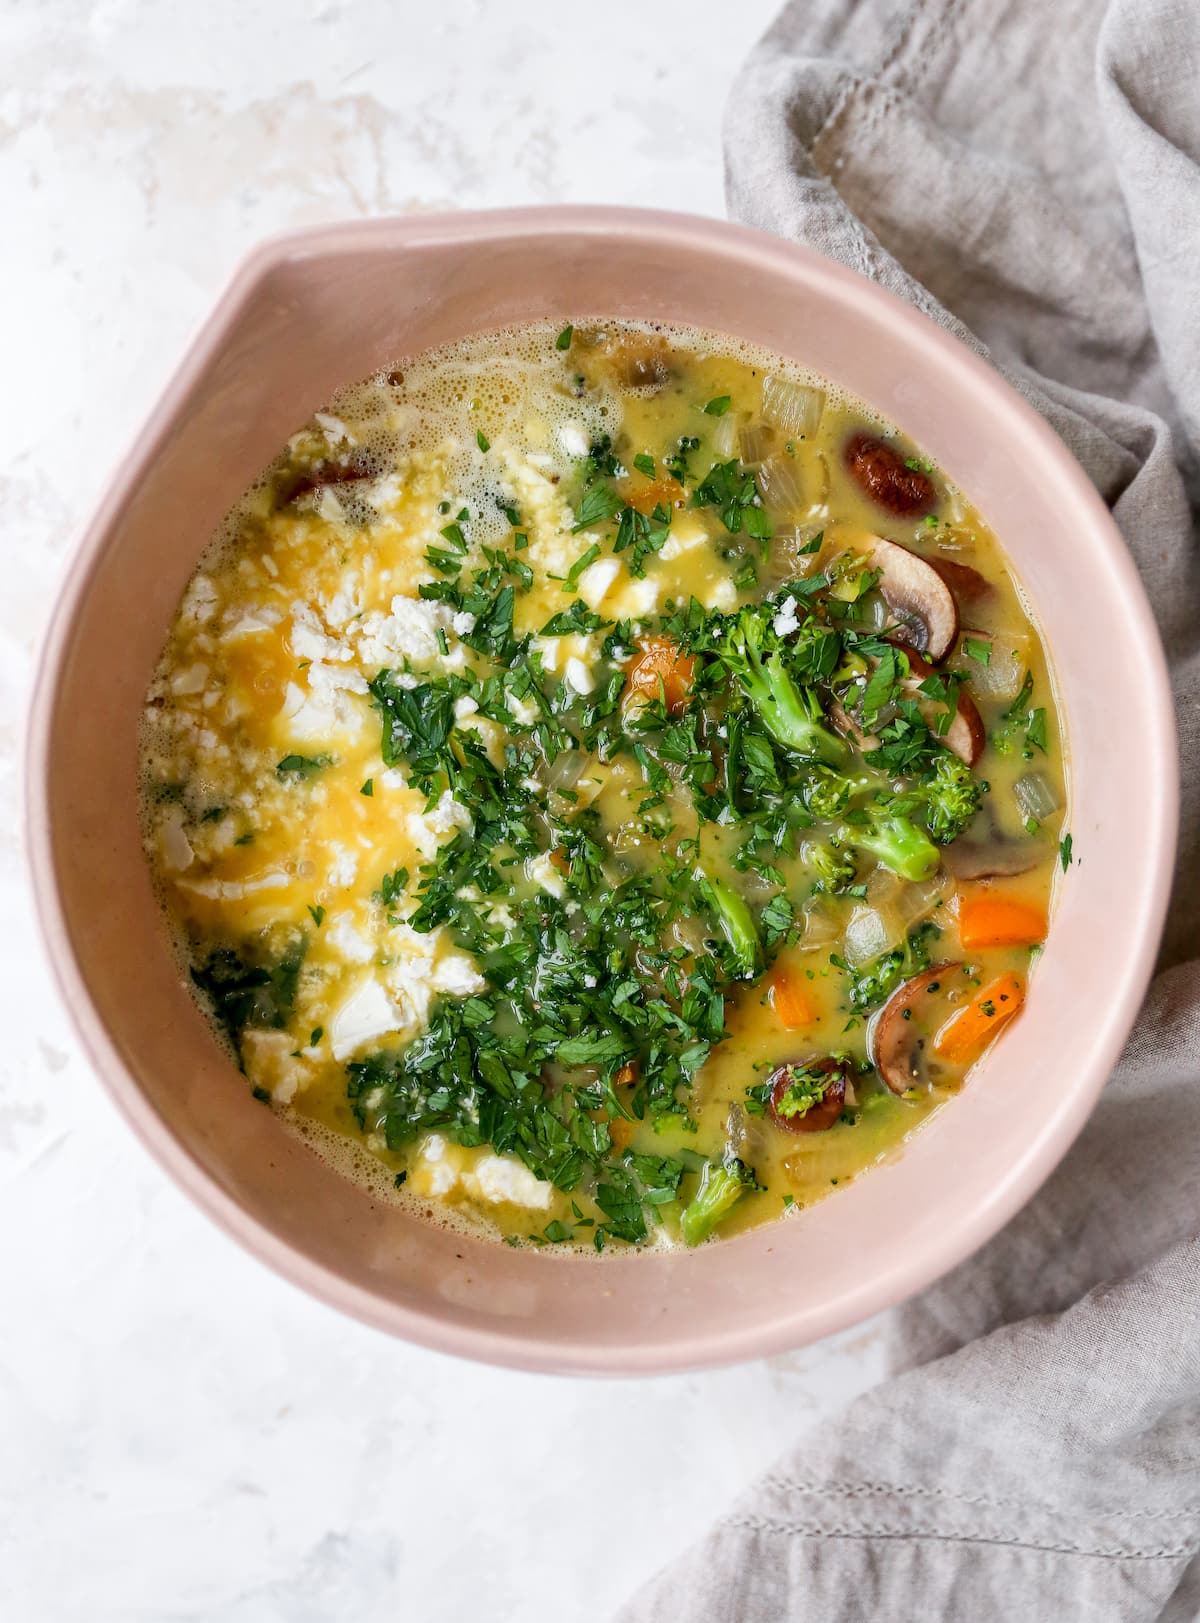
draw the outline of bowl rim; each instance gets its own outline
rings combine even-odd
[[[795,1312],[782,1305],[776,1319],[691,1338],[684,1357],[671,1357],[671,1336],[624,1349],[617,1364],[611,1345],[574,1340],[569,1347],[521,1328],[490,1330],[453,1322],[431,1308],[402,1306],[351,1282],[281,1238],[228,1194],[160,1117],[133,1078],[94,1004],[70,942],[50,837],[48,785],[54,702],[73,627],[116,518],[171,432],[172,424],[212,353],[220,347],[251,292],[281,268],[313,257],[565,233],[636,233],[668,249],[717,250],[758,267],[770,263],[845,301],[874,307],[976,390],[981,403],[1042,449],[1092,520],[1093,534],[1126,598],[1129,640],[1141,657],[1147,747],[1158,767],[1147,789],[1147,877],[1134,930],[1128,934],[1124,976],[1069,1104],[1021,1162],[899,1276],[874,1276],[821,1313],[817,1336],[832,1335],[926,1288],[980,1248],[1031,1198],[1075,1141],[1119,1056],[1151,978],[1170,895],[1179,820],[1179,765],[1174,708],[1165,652],[1132,555],[1105,504],[1068,448],[1040,415],[992,364],[920,310],[865,276],[801,244],[723,220],[665,210],[583,204],[445,212],[327,224],[272,234],[244,256],[148,412],[144,424],[106,482],[65,565],[37,660],[25,738],[24,844],[41,939],[57,990],[89,1063],[134,1134],[162,1168],[222,1230],[289,1282],[368,1325],[434,1350],[526,1371],[641,1375],[720,1366],[789,1350],[799,1343]],[[547,1256],[551,1268],[570,1261]]]

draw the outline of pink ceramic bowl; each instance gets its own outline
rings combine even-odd
[[[40,913],[65,1000],[95,1067],[135,1130],[171,1175],[234,1237],[297,1284],[377,1327],[446,1351],[532,1369],[627,1374],[717,1364],[793,1348],[846,1326],[924,1287],[979,1247],[1032,1195],[1077,1135],[1122,1047],[1153,967],[1176,836],[1177,771],[1170,697],[1157,634],[1127,550],[1090,483],[1051,431],[994,371],[921,315],[850,271],[780,240],[712,221],[640,211],[560,208],[377,221],[303,232],[261,247],[233,280],[113,481],[80,546],[46,644],[32,721],[28,781],[29,846]],[[689,1254],[611,1256],[597,1262],[464,1240],[372,1199],[330,1171],[256,1103],[197,1012],[170,951],[139,843],[135,769],[141,699],[182,589],[216,523],[289,435],[341,385],[410,353],[504,323],[594,315],[667,318],[743,336],[815,368],[901,424],[978,504],[1015,564],[1049,645],[1067,728],[1076,853],[1023,1017],[974,1074],[970,1086],[898,1158],[796,1218]]]

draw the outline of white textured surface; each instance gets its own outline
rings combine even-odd
[[[209,1228],[133,1143],[82,1064],[37,952],[18,850],[16,752],[34,645],[73,535],[193,329],[242,252],[267,231],[364,213],[540,201],[618,201],[722,212],[719,118],[730,75],[773,9],[773,0],[569,6],[557,0],[299,5],[281,0],[211,0],[199,7],[107,0],[94,4],[10,3],[0,14],[0,195],[4,220],[0,493],[4,574],[0,609],[0,1109],[0,1612],[15,1623],[315,1622],[319,1619],[592,1623],[692,1535],[802,1427],[879,1376],[879,1332],[868,1329],[806,1353],[718,1374],[619,1384],[570,1382],[470,1367],[388,1341],[298,1295]]]

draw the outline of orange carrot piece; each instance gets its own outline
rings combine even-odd
[[[684,495],[683,487],[671,476],[664,475],[648,483],[643,479],[632,480],[621,486],[621,494],[626,504],[646,516],[652,514],[656,506],[670,507]]]
[[[639,644],[639,650],[627,668],[626,697],[637,696],[652,700],[664,697],[668,712],[675,713],[684,707],[690,694],[695,668],[695,658],[682,650],[672,639],[665,637],[652,637]]]
[[[608,1123],[611,1141],[616,1150],[624,1150],[631,1141],[634,1132],[635,1124],[624,1117],[615,1117],[610,1119]]]
[[[614,1086],[620,1087],[633,1085],[637,1079],[638,1073],[638,1066],[636,1061],[631,1061],[622,1066],[615,1074],[613,1080]]]
[[[1002,1028],[1021,1009],[1025,994],[1023,980],[1011,971],[977,992],[970,1002],[955,1012],[938,1031],[932,1047],[938,1056],[954,1064],[967,1065],[976,1060]]]
[[[780,1022],[786,1029],[795,1030],[814,1024],[818,1016],[813,1000],[799,977],[777,966],[772,975],[770,982],[770,996],[773,1008]]]
[[[983,894],[963,897],[960,904],[959,925],[961,944],[967,950],[995,946],[1030,946],[1043,942],[1047,929],[1046,914],[1041,908],[1005,897]]]

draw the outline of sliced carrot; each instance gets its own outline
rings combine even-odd
[[[964,895],[960,901],[959,924],[961,944],[967,950],[995,946],[1030,946],[1044,941],[1047,928],[1046,914],[1042,908],[1004,897],[983,894],[974,896]]]
[[[1025,993],[1023,980],[1015,973],[1007,973],[979,991],[968,1004],[956,1011],[939,1030],[933,1043],[934,1053],[956,1065],[969,1065],[979,1056],[1004,1026],[1022,1007]]]
[[[638,1066],[636,1061],[631,1061],[622,1066],[615,1074],[613,1080],[614,1086],[620,1087],[633,1085],[638,1075]]]
[[[786,1029],[793,1030],[809,1026],[816,1022],[818,1013],[811,996],[799,977],[777,965],[770,979],[770,995],[773,1008],[780,1022]]]
[[[635,1129],[635,1124],[624,1117],[615,1117],[610,1119],[608,1123],[611,1141],[616,1150],[622,1150],[627,1147],[631,1140]]]
[[[658,505],[669,508],[684,495],[683,487],[671,476],[665,475],[649,482],[644,479],[629,480],[621,485],[620,492],[626,504],[648,517]]]
[[[642,642],[627,668],[626,698],[634,695],[651,700],[663,697],[669,712],[676,713],[684,707],[690,694],[695,668],[695,658],[682,650],[672,639],[665,637],[651,637]]]

